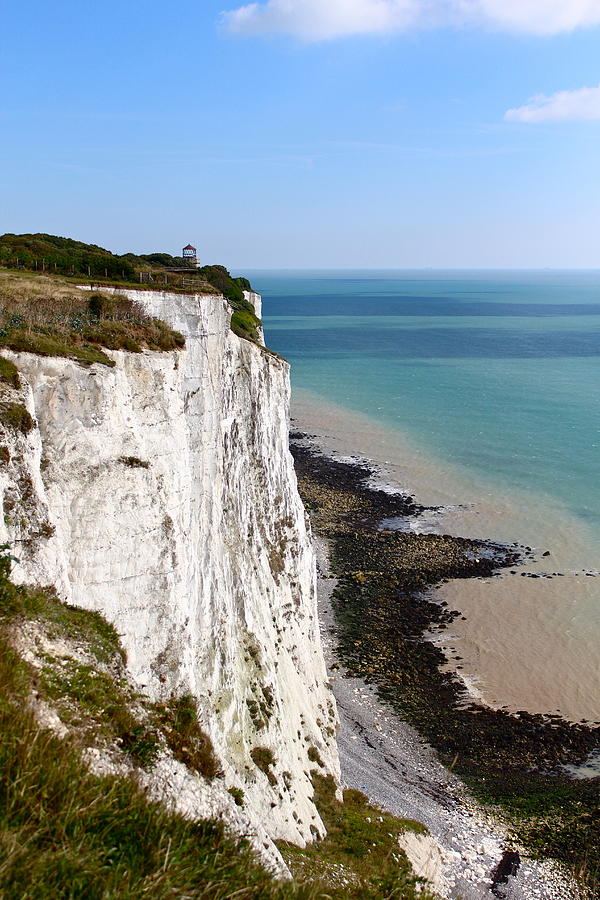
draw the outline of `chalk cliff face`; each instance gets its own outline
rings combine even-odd
[[[11,506],[0,539],[21,540],[16,579],[56,585],[59,595],[73,604],[102,612],[121,633],[131,675],[152,699],[191,692],[198,698],[201,718],[226,772],[225,785],[244,789],[248,814],[264,824],[270,836],[303,843],[324,830],[311,799],[310,769],[339,776],[335,739],[336,713],[324,666],[316,613],[314,558],[305,513],[298,495],[292,461],[287,448],[289,387],[288,364],[229,331],[230,309],[222,297],[129,291],[131,297],[186,336],[186,349],[167,353],[108,351],[116,364],[113,368],[27,354],[10,354],[22,374],[25,402],[38,427],[19,438],[0,480],[4,506]],[[266,765],[264,749],[271,751],[275,762]]]

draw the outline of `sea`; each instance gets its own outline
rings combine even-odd
[[[438,509],[413,522],[388,523],[388,527],[443,532],[523,544],[535,550],[535,561],[497,578],[450,582],[434,595],[462,614],[443,635],[431,635],[445,650],[450,668],[461,657],[460,675],[470,693],[493,706],[556,713],[573,720],[599,721],[600,715],[600,271],[255,271],[245,273],[263,297],[263,318],[267,345],[291,362],[293,424],[312,434],[325,449],[342,457],[357,455],[372,461],[383,481]]]

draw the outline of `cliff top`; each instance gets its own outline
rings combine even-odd
[[[99,246],[44,233],[18,235],[8,233],[0,236],[0,267],[9,271],[30,275],[30,279],[43,278],[44,290],[56,293],[51,281],[56,279],[63,289],[68,285],[90,283],[98,287],[110,286],[191,294],[222,294],[233,309],[231,328],[240,337],[257,341],[260,330],[260,322],[250,301],[246,299],[244,292],[253,290],[247,278],[232,276],[223,265],[212,265],[186,270],[187,260],[160,252],[141,255],[130,253],[119,255]],[[40,291],[34,291],[39,297]]]

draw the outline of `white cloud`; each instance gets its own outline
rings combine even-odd
[[[455,3],[450,0],[456,8],[457,15],[465,20],[477,20],[498,27],[510,30],[541,35],[572,31],[581,27],[590,27],[600,24],[600,0],[459,0]]]
[[[549,96],[543,95],[538,95],[532,98],[528,104],[518,108],[508,110],[504,116],[507,121],[530,123],[570,121],[583,121],[600,120],[600,85],[594,87],[568,91],[561,91]]]
[[[552,34],[600,24],[600,0],[260,0],[223,13],[222,20],[228,30],[241,34],[287,33],[308,41],[317,41],[358,34],[377,34],[402,30],[417,25],[453,24],[458,25],[473,23],[532,34]]]
[[[413,23],[419,11],[419,0],[268,0],[262,3],[254,2],[223,14],[225,25],[230,31],[245,34],[274,33],[289,33],[306,40],[315,41],[350,35],[382,33],[404,28]]]

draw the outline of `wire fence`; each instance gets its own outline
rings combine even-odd
[[[95,265],[78,265],[55,262],[43,257],[36,258],[15,256],[0,258],[0,265],[4,268],[35,272],[72,278],[80,277],[92,279],[97,278],[103,278],[109,281],[138,282],[142,284],[152,285],[155,289],[162,287],[174,287],[195,292],[205,292],[209,286],[205,280],[199,277],[194,277],[175,271],[160,272],[131,270]]]

